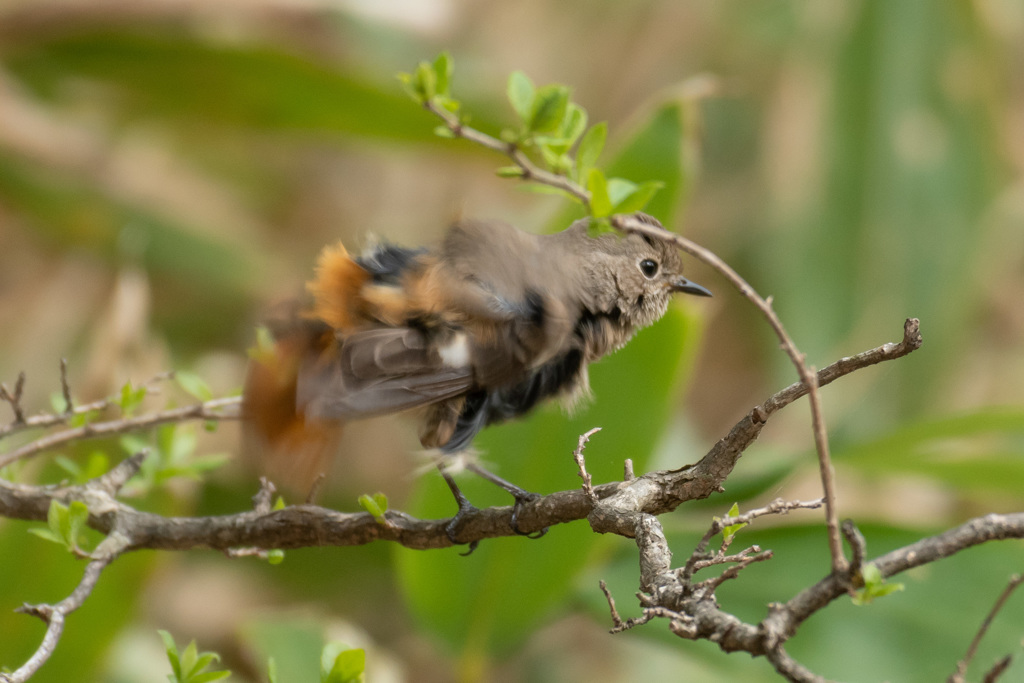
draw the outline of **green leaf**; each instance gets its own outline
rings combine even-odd
[[[590,205],[591,214],[595,217],[605,217],[610,215],[613,208],[609,194],[608,186],[604,174],[600,169],[594,168],[589,170],[586,187],[591,196]]]
[[[365,494],[359,496],[358,503],[380,523],[384,521],[384,515],[388,508],[388,499],[383,493],[377,492],[372,497]]]
[[[732,539],[738,531],[747,525],[747,523],[738,523],[724,527],[722,531],[723,540],[730,543]],[[727,517],[734,518],[740,514],[738,503],[734,503],[727,513]]]
[[[576,154],[576,178],[581,179],[586,178],[590,170],[595,164],[605,144],[607,136],[607,122],[601,122],[587,130],[580,142]]]
[[[625,213],[631,213],[642,210],[653,197],[665,184],[658,181],[648,181],[635,186],[632,191],[616,203],[612,210],[612,214]]]
[[[226,670],[201,673],[191,677],[188,679],[188,683],[210,683],[228,678],[231,674],[231,672]]]
[[[561,137],[567,141],[569,148],[581,136],[586,129],[588,118],[587,112],[581,107],[575,103],[569,102],[568,108],[561,131]]]
[[[446,125],[438,125],[433,129],[434,135],[441,138],[448,139],[453,139],[456,137],[454,132]]]
[[[282,563],[285,558],[285,551],[281,549],[272,549],[267,552],[267,562],[271,565],[277,565]]]
[[[662,105],[630,140],[616,159],[604,170],[609,177],[629,178],[635,182],[645,179],[657,180],[665,183],[664,191],[657,193],[645,210],[666,225],[672,225],[672,219],[681,197],[685,196],[687,188],[685,171],[681,157],[685,133],[683,126],[683,107],[678,101],[669,101]]]
[[[530,78],[521,71],[515,71],[508,77],[507,92],[508,99],[513,109],[526,126],[530,123],[535,95],[534,85]]]
[[[872,563],[868,563],[861,568],[861,575],[864,581],[864,587],[858,590],[851,598],[854,605],[861,606],[869,604],[877,598],[885,597],[891,593],[904,590],[904,585],[900,583],[890,584],[886,582],[877,566]]]
[[[365,650],[358,648],[350,648],[346,645],[335,643],[330,643],[324,647],[322,658],[321,683],[360,683],[364,680],[365,664]]]
[[[173,674],[172,680],[182,682],[183,674],[177,647],[173,637],[167,630],[157,630],[164,643],[167,658],[171,666]]]
[[[437,95],[437,76],[433,69],[432,65],[426,62],[420,62],[418,65],[414,75],[414,86],[419,94],[427,101],[431,100]]]
[[[276,357],[276,344],[272,332],[265,326],[261,325],[256,327],[256,344],[248,349],[248,356],[255,361],[267,364],[271,363]]]
[[[532,133],[550,133],[558,130],[561,126],[567,110],[569,99],[569,89],[562,85],[553,84],[542,87],[536,92],[527,126],[527,130]]]
[[[436,91],[439,96],[448,96],[450,92],[450,84],[454,65],[449,53],[444,51],[438,55],[433,64],[433,70],[435,75],[436,85]]]
[[[274,657],[269,657],[268,660],[267,674],[269,683],[278,683],[278,679],[277,666],[276,661]]]
[[[142,386],[137,388],[133,387],[131,382],[127,381],[122,387],[120,391],[118,402],[123,414],[126,416],[132,415],[136,409],[140,406],[146,395],[146,387]]]
[[[614,207],[630,196],[638,188],[637,184],[622,178],[608,178],[607,183],[609,200]]]
[[[63,546],[66,545],[64,539],[58,534],[47,528],[31,528],[26,531],[38,537],[58,544]]]
[[[192,372],[179,370],[175,372],[175,380],[182,389],[194,397],[203,402],[209,401],[213,398],[213,394],[207,383],[198,375]]]

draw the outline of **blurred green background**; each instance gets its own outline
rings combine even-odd
[[[533,230],[550,230],[569,216],[561,199],[524,192],[492,173],[503,161],[464,142],[435,139],[433,120],[404,96],[394,75],[447,48],[457,64],[453,92],[491,133],[513,120],[503,95],[507,74],[519,68],[539,83],[565,82],[593,121],[608,120],[611,134],[603,162],[632,181],[667,180],[652,210],[668,224],[718,252],[774,303],[797,343],[817,366],[900,337],[904,317],[921,317],[925,346],[907,359],[846,378],[823,393],[839,478],[841,513],[861,523],[873,556],[984,512],[1020,510],[1024,476],[1024,5],[1017,0],[621,1],[317,0],[244,2],[9,0],[0,11],[0,380],[27,373],[26,406],[45,409],[58,385],[58,359],[69,357],[75,397],[89,401],[173,367],[198,372],[220,395],[239,391],[254,326],[273,303],[298,294],[320,246],[340,238],[358,249],[370,233],[406,244],[429,243],[456,215],[504,219]],[[595,537],[579,523],[555,529],[540,542],[516,538],[488,541],[470,558],[378,546],[289,552],[279,567],[208,553],[137,553],[116,562],[84,608],[71,617],[57,653],[34,680],[162,681],[168,670],[156,628],[221,653],[237,681],[262,681],[270,653],[287,681],[313,680],[322,638],[367,647],[369,681],[775,680],[768,663],[674,638],[660,622],[614,636],[596,580],[606,578],[625,617],[636,615],[637,551],[627,539]],[[571,455],[578,433],[601,425],[587,450],[589,468],[600,480],[616,479],[627,456],[641,468],[678,467],[699,458],[744,412],[795,377],[759,315],[707,269],[692,263],[687,273],[716,292],[714,300],[686,303],[592,372],[597,403],[570,419],[552,407],[523,423],[488,430],[477,444],[499,473],[542,493],[579,485]],[[902,577],[907,589],[865,609],[841,600],[805,625],[788,649],[815,672],[848,681],[935,680],[949,674],[1011,572],[1020,571],[1024,554],[1017,542],[981,548]],[[805,405],[780,414],[738,466],[723,494],[663,517],[677,557],[686,557],[713,515],[773,499],[819,495]],[[449,496],[433,474],[422,475],[413,425],[401,417],[352,424],[323,502],[352,511],[358,494],[384,490],[394,507],[438,517],[452,514]],[[10,611],[23,602],[59,601],[79,579],[82,565],[11,521],[0,524],[0,665],[17,668],[38,644],[43,625]],[[718,591],[722,606],[753,622],[828,570],[820,518],[804,513],[756,524],[738,537],[777,553]],[[236,458],[202,484],[179,482],[134,504],[170,514],[213,514],[245,509],[256,484]],[[981,647],[978,668],[1019,647],[1024,615],[1018,600],[1002,613]],[[239,453],[237,429],[227,424],[212,435],[199,434],[198,453]],[[90,443],[63,453],[84,462],[96,449],[120,458],[118,443]],[[508,504],[500,492],[465,481],[477,504]],[[53,466],[32,463],[19,478],[56,480]],[[187,399],[165,390],[149,407]]]

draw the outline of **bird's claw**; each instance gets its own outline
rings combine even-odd
[[[518,518],[523,505],[529,503],[533,502],[541,498],[539,494],[523,491],[521,495],[516,495],[509,523],[510,527],[515,534],[532,539],[537,539],[545,535],[548,531],[550,527],[544,527],[539,530],[531,532],[522,531],[518,525]]]

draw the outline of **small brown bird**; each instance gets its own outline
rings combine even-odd
[[[313,306],[276,329],[274,348],[256,359],[247,378],[244,402],[250,435],[270,450],[292,478],[312,483],[336,447],[342,422],[425,406],[420,435],[422,445],[448,454],[466,450],[482,427],[524,414],[545,398],[560,397],[571,403],[589,392],[587,365],[626,344],[636,331],[662,318],[675,291],[710,297],[710,291],[684,278],[679,253],[666,243],[635,234],[588,236],[588,218],[554,235],[534,235],[500,222],[459,221],[435,249],[411,249],[382,243],[353,259],[341,244],[325,248],[319,257],[315,279],[307,284]],[[517,505],[535,496],[478,467],[469,467],[515,495]],[[441,467],[460,507],[448,533],[470,506]],[[661,227],[653,217],[637,214],[645,222]]]

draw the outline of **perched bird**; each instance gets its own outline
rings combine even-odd
[[[665,242],[634,234],[589,236],[587,218],[552,236],[529,234],[502,222],[458,221],[435,248],[412,249],[386,244],[376,246],[353,258],[340,243],[323,249],[308,289],[313,305],[277,326],[273,348],[256,355],[246,382],[243,405],[251,438],[276,455],[274,459],[292,477],[309,482],[326,468],[325,458],[335,450],[342,422],[423,407],[420,437],[422,445],[448,454],[465,450],[484,426],[520,416],[545,399],[557,396],[570,403],[589,393],[587,365],[626,344],[636,331],[662,318],[675,291],[710,297],[710,291],[684,278],[679,253]],[[477,466],[471,468],[511,492],[518,505],[534,496]],[[448,533],[470,506],[441,466],[460,507]],[[637,214],[645,222],[661,227],[651,216]]]

